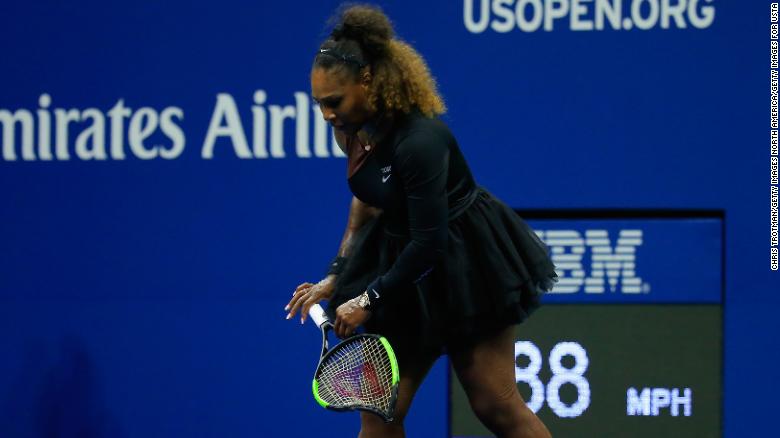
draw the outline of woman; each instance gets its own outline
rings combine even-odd
[[[373,414],[361,413],[361,437],[404,437],[403,421],[416,391],[438,355],[447,352],[478,419],[499,437],[550,437],[549,431],[525,404],[515,386],[514,328],[539,306],[539,298],[558,280],[544,244],[520,217],[475,182],[451,132],[437,117],[446,110],[424,61],[412,47],[394,38],[390,22],[380,9],[370,6],[353,6],[343,10],[338,23],[315,57],[311,74],[312,95],[326,120],[335,128],[337,142],[348,156],[347,177],[353,195],[347,229],[327,277],[316,284],[306,283],[299,285],[287,307],[289,319],[300,310],[304,322],[310,305],[327,298],[338,336],[349,336],[359,325],[388,338],[398,357],[401,376],[394,422],[386,424]]]

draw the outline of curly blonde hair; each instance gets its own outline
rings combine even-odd
[[[446,107],[442,98],[438,92],[436,82],[423,58],[413,47],[395,37],[390,21],[380,8],[374,5],[343,5],[335,18],[336,24],[328,39],[320,45],[320,51],[315,58],[313,68],[340,69],[350,74],[355,80],[369,68],[373,78],[368,89],[368,101],[372,108],[407,113],[416,108],[429,117],[446,113]]]

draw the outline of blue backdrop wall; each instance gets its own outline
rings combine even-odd
[[[247,2],[228,0],[219,2],[5,2],[0,5],[0,385],[0,436],[168,437],[173,436],[319,436],[326,423],[334,436],[348,436],[358,430],[355,416],[330,414],[313,404],[309,387],[319,341],[313,327],[284,320],[283,306],[301,281],[318,281],[341,240],[351,195],[345,182],[345,159],[336,150],[308,95],[310,64],[337,1]],[[777,362],[777,273],[769,270],[768,108],[769,2],[686,1],[541,1],[380,1],[401,35],[427,59],[450,109],[443,119],[452,127],[478,181],[520,212],[543,209],[697,209],[723,211],[725,220],[724,436],[761,436],[778,383],[770,377]],[[408,420],[411,437],[446,435],[446,363],[442,359],[431,373]],[[683,262],[665,268],[685,271]]]

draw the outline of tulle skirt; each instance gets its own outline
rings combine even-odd
[[[467,345],[506,327],[524,321],[540,304],[541,295],[551,290],[558,278],[546,246],[521,217],[482,187],[478,187],[473,202],[448,223],[449,238],[446,258],[416,283],[411,283],[403,290],[386,291],[382,303],[365,325],[366,332],[384,334],[400,357],[428,352],[441,353]],[[371,281],[388,271],[409,240],[408,236],[388,232],[385,215],[380,215],[367,223],[357,232],[349,260],[337,280],[334,295],[327,307],[332,319],[339,304],[362,293]]]

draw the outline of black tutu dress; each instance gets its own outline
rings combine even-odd
[[[363,225],[354,237],[352,249],[344,269],[337,279],[334,294],[326,307],[330,317],[335,319],[335,309],[347,300],[356,297],[382,277],[394,285],[392,290],[384,291],[382,302],[365,324],[366,331],[386,336],[401,360],[408,356],[430,352],[438,354],[465,346],[510,325],[522,322],[540,305],[541,296],[551,290],[558,278],[547,247],[530,227],[518,214],[482,187],[476,185],[455,142],[443,122],[418,115],[398,128],[399,133],[380,151],[364,158],[361,168],[348,179],[353,193],[365,202],[385,208],[382,214]],[[414,201],[428,202],[420,194],[429,189],[411,183],[416,176],[429,185],[438,176],[447,194],[446,217],[446,242],[442,252],[424,273],[414,272],[412,282],[406,273],[390,272],[411,241],[425,235],[410,229],[409,223],[419,223],[409,216],[431,212],[428,206],[415,207]],[[396,171],[396,187],[389,186],[388,168],[423,165],[429,161],[446,170],[433,169],[428,173]],[[423,148],[437,159],[420,158],[410,162],[403,159],[404,152],[416,148]],[[397,146],[412,137],[421,139],[418,145]],[[438,141],[445,145],[438,147],[432,144]],[[384,180],[378,187],[377,176]]]

